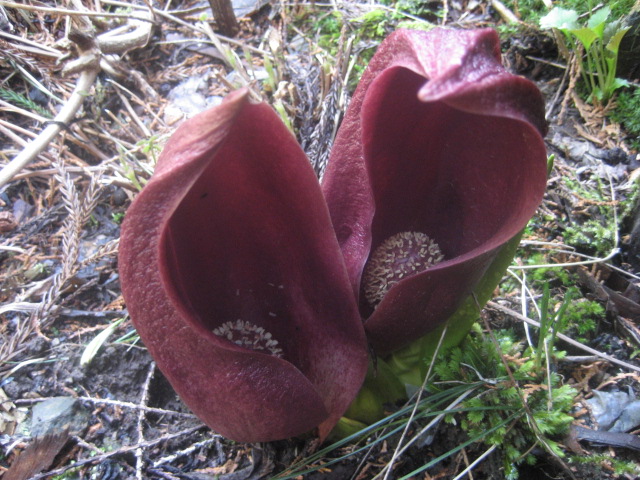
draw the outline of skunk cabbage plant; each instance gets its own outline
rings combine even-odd
[[[266,441],[298,435],[314,429],[324,439],[357,395],[368,369],[370,346],[379,355],[389,354],[442,324],[472,290],[500,248],[526,225],[542,198],[546,180],[545,131],[542,96],[531,82],[506,72],[500,64],[499,39],[493,30],[462,31],[438,29],[429,32],[397,31],[382,43],[362,78],[339,131],[322,185],[292,135],[267,104],[251,102],[246,91],[233,92],[219,105],[188,120],[174,133],[160,156],[155,173],[129,209],[123,225],[119,260],[123,294],[134,324],[157,364],[186,404],[210,427],[236,441]]]

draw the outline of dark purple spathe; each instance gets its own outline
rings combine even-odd
[[[538,88],[527,80],[509,73],[500,65],[499,39],[495,31],[489,29],[468,31],[436,29],[430,32],[399,31],[391,35],[379,48],[359,84],[337,137],[323,182],[323,189],[354,290],[358,296],[368,338],[379,353],[384,354],[406,345],[444,322],[470,292],[494,257],[498,248],[524,227],[541,201],[546,182],[546,155],[542,136],[546,131],[543,100]],[[408,278],[392,288],[374,312],[360,294],[362,270],[371,252],[386,239],[402,231],[419,231],[435,240],[444,254],[444,261],[424,272]]]

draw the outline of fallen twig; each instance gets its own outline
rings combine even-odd
[[[561,333],[557,333],[557,337],[567,343],[575,347],[615,364],[634,371],[640,372],[640,367],[631,364],[617,359],[607,354],[600,352],[577,341]],[[509,308],[492,301],[487,303],[487,307],[501,312],[513,317],[530,325],[540,327],[540,323],[534,320],[528,318]]]
[[[149,391],[150,384],[153,378],[156,366],[155,362],[151,362],[148,369],[147,376],[145,380],[139,406],[142,407],[146,407]],[[137,428],[138,439],[139,443],[144,443],[144,434],[143,427],[146,417],[144,408],[138,409]],[[138,480],[142,480],[143,458],[144,449],[142,447],[135,450],[136,466],[136,477]]]
[[[41,6],[25,5],[27,4],[22,3],[0,0],[0,6],[24,10],[41,12],[43,13],[56,14],[68,16],[74,16],[112,18],[130,18],[131,14],[121,14],[105,12],[94,12],[87,10],[80,11],[67,9]],[[152,22],[152,20],[150,19],[146,21]]]
[[[69,99],[51,123],[8,164],[0,172],[0,188],[8,182],[40,153],[44,150],[51,141],[73,118],[85,99],[99,71],[99,51],[94,47],[84,51],[81,57],[86,64],[80,75],[75,88]]]
[[[123,53],[131,49],[146,45],[151,34],[152,22],[150,12],[141,12],[134,16],[128,15],[129,23],[126,27],[120,27],[116,30],[104,33],[96,38],[86,33],[77,31],[70,33],[70,38],[75,41],[80,51],[80,57],[67,65],[63,71],[65,73],[80,73],[76,86],[69,99],[58,114],[36,138],[31,142],[8,164],[0,172],[0,187],[4,186],[21,170],[46,148],[53,139],[74,117],[82,104],[101,69],[108,69],[110,65],[108,60],[102,53]],[[0,5],[11,6],[15,8],[21,8],[25,6],[1,1]],[[83,10],[82,15],[89,14]]]
[[[168,440],[182,436],[192,434],[206,426],[201,425],[179,431],[179,432],[165,434],[153,440],[142,442],[135,445],[125,446],[111,452],[106,453],[102,455],[97,455],[89,458],[79,459],[70,464],[60,468],[31,477],[30,480],[39,480],[48,477],[63,474],[68,471],[92,463],[100,463],[107,459],[116,455],[132,452],[140,448],[148,448]]]
[[[518,24],[522,23],[518,17],[503,3],[499,0],[491,0],[491,4],[505,22],[512,24]]]
[[[135,410],[141,410],[149,413],[153,413],[163,415],[175,416],[184,418],[197,419],[195,415],[190,413],[186,413],[140,405],[130,402],[115,400],[100,398],[96,398],[85,396],[77,396],[77,400],[84,402],[90,402],[97,405],[111,405],[123,408],[127,408]],[[29,399],[18,399],[14,401],[17,405],[39,403],[55,397],[39,397],[41,398]]]

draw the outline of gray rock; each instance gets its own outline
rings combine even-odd
[[[77,399],[70,397],[55,397],[37,404],[32,408],[31,427],[31,437],[41,437],[50,433],[58,433],[68,428],[70,434],[75,435],[81,434],[87,427],[90,419],[90,414],[80,403]]]
[[[612,432],[627,432],[637,427],[640,423],[640,401],[636,400],[626,405],[620,416],[610,430]]]
[[[632,396],[625,392],[618,391],[612,392],[593,391],[594,396],[585,402],[591,407],[591,412],[598,425],[601,430],[608,430],[620,416],[626,406],[634,400]]]
[[[636,400],[635,396],[630,389],[629,392],[617,391],[611,392],[593,391],[594,396],[586,401],[591,410],[592,415],[598,424],[600,430],[606,430],[612,432],[626,432],[635,428],[640,425],[640,400]]]

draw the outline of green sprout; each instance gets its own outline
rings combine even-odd
[[[80,365],[84,367],[88,366],[100,349],[117,328],[125,319],[121,318],[110,324],[88,343],[84,350],[80,360]]]
[[[141,152],[145,154],[147,158],[151,160],[154,166],[157,162],[157,158],[159,154],[162,149],[162,145],[159,144],[159,138],[156,134],[149,137],[149,138],[138,141],[136,145],[140,147]]]
[[[554,312],[553,310],[549,308],[550,292],[549,283],[543,284],[543,291],[540,308],[540,330],[537,350],[535,356],[534,368],[538,370],[542,368],[543,353],[553,351],[558,331],[566,328],[565,312],[575,296],[577,295],[577,288],[572,288],[568,289],[565,294],[564,299],[558,310]]]
[[[590,101],[596,100],[605,103],[610,99],[618,88],[629,85],[627,81],[616,77],[616,72],[619,48],[622,38],[630,28],[622,26],[620,20],[608,21],[611,14],[611,7],[605,6],[591,15],[588,20],[586,26],[580,26],[578,22],[579,17],[576,11],[557,7],[553,8],[548,14],[540,19],[540,24],[543,29],[557,29],[563,32],[570,48],[577,52],[582,47],[585,53],[583,58],[579,53],[577,57],[580,65],[580,70],[584,81],[590,91]]]

